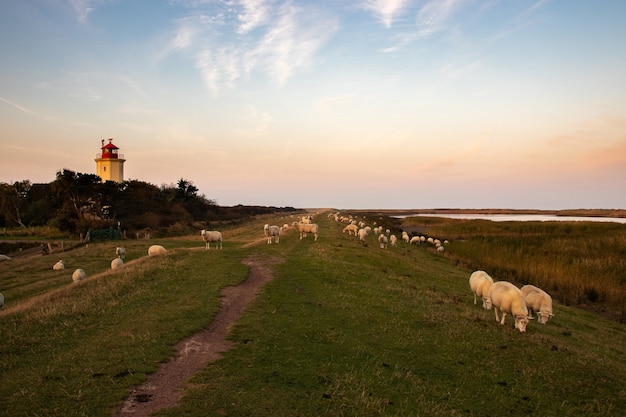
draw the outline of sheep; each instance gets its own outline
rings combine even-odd
[[[504,325],[505,319],[507,313],[514,316],[515,324],[515,328],[524,333],[530,318],[528,314],[528,310],[524,296],[520,289],[511,283],[506,281],[497,281],[492,284],[489,289],[489,297],[494,308],[496,321],[500,321],[500,325]],[[502,314],[501,322],[498,316],[498,309]]]
[[[350,224],[343,228],[342,234],[343,233],[349,232],[347,233],[350,235],[354,234],[354,236],[357,236],[358,230],[359,229],[357,225],[355,224]]]
[[[305,235],[309,233],[314,233],[314,241],[317,241],[318,236],[319,226],[318,225],[314,223],[310,224],[294,222],[293,224],[296,229],[299,233],[300,235],[300,239],[307,236]]]
[[[385,249],[387,248],[388,244],[388,240],[387,236],[383,233],[380,233],[378,240],[380,248]]]
[[[444,252],[445,249],[443,245],[439,246],[435,249],[439,252]]]
[[[0,308],[4,307],[4,297],[0,292]]]
[[[204,249],[210,249],[210,242],[215,242],[216,244],[216,248],[222,249],[222,236],[221,232],[217,231],[215,231],[201,230],[201,235],[206,244]]]
[[[63,259],[58,261],[58,262],[53,265],[52,269],[55,270],[63,270],[65,268]]]
[[[153,245],[148,248],[148,255],[151,256],[162,254],[166,252],[166,250],[163,246],[159,245]]]
[[[111,269],[116,269],[122,266],[123,265],[123,261],[122,258],[121,258],[117,257],[119,258],[114,258],[111,262]]]
[[[392,234],[389,239],[390,243],[392,247],[396,247],[397,245],[397,238],[396,236]]]
[[[415,236],[411,238],[409,242],[411,244],[415,243],[416,244],[420,244],[420,238],[417,236]]]
[[[359,229],[358,234],[360,242],[365,243],[365,239],[368,235],[369,233],[367,229],[365,228],[361,228],[363,229]]]
[[[275,242],[275,243],[279,243],[280,237],[280,229],[279,227],[274,225],[270,226],[269,224],[265,224],[264,227],[264,233],[265,235],[268,239],[267,244],[271,244],[272,242],[272,237],[274,238]]]
[[[126,251],[127,250],[123,247],[116,247],[116,256],[121,259],[125,259]]]
[[[532,318],[533,311],[537,313],[538,322],[545,325],[549,319],[553,317],[552,302],[551,296],[543,290],[533,285],[525,285],[521,288],[521,292],[524,294],[529,314]]]
[[[85,278],[86,274],[84,270],[82,269],[76,269],[72,274],[72,281],[75,283],[77,283],[81,281]]]
[[[402,240],[407,243],[411,242],[410,241],[410,238],[407,232],[405,231],[403,231],[402,234]]]
[[[470,276],[469,280],[469,284],[470,288],[474,295],[474,304],[477,305],[477,297],[481,297],[483,301],[483,308],[490,311],[492,307],[491,300],[489,297],[489,288],[494,282],[491,276],[489,276],[486,272],[481,270],[478,270],[473,272]]]

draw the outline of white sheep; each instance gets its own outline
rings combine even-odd
[[[445,249],[443,245],[439,246],[435,249],[439,252],[444,252]]]
[[[350,235],[358,236],[357,235],[359,227],[355,224],[350,224],[346,226],[345,226],[342,232],[343,233],[349,232],[347,233]]]
[[[215,242],[216,246],[216,248],[222,249],[222,236],[221,232],[217,231],[215,231],[201,230],[201,235],[206,244],[205,245],[206,250],[210,249],[210,242]]]
[[[111,265],[111,269],[116,269],[122,266],[123,265],[123,261],[122,258],[121,258],[117,257],[119,258],[114,258],[111,262],[110,267]]]
[[[166,250],[163,246],[159,245],[153,245],[148,248],[148,255],[151,256],[162,254],[166,252]]]
[[[369,233],[367,228],[361,228],[363,229],[359,229],[358,233],[359,239],[361,242],[365,243],[365,239],[368,235]]]
[[[403,231],[402,234],[402,240],[407,243],[411,242],[410,241],[410,238],[407,232],[405,231]]]
[[[264,227],[264,233],[265,235],[268,239],[267,243],[270,244],[272,243],[272,238],[274,238],[275,243],[279,243],[280,237],[280,229],[279,227],[274,225],[270,226],[269,224],[265,224]]]
[[[117,257],[123,260],[124,258],[125,260],[126,253],[126,249],[123,247],[116,247],[116,252],[115,252]]]
[[[529,314],[532,318],[533,311],[537,313],[538,322],[545,325],[549,319],[553,317],[552,300],[551,296],[543,290],[533,285],[525,285],[521,288],[521,292],[524,294]]]
[[[411,238],[409,242],[411,244],[420,244],[420,238],[417,236],[415,236]]]
[[[299,233],[301,240],[304,236],[305,238],[308,233],[310,233],[314,234],[314,241],[317,241],[319,228],[318,224],[314,223],[310,224],[295,222],[294,221],[293,225]]]
[[[481,270],[478,270],[473,272],[470,276],[469,280],[469,284],[470,288],[474,295],[474,304],[477,305],[477,297],[481,297],[483,301],[483,308],[490,311],[492,307],[491,303],[491,299],[489,297],[489,288],[494,282],[491,276],[489,276],[486,272]]]
[[[63,260],[60,260],[54,264],[52,268],[54,270],[63,270],[65,268]]]
[[[396,247],[397,245],[397,238],[396,236],[392,234],[389,238],[390,243],[392,247]]]
[[[386,249],[388,244],[388,240],[387,236],[383,233],[380,233],[378,240],[380,248],[385,249]]]
[[[77,269],[73,272],[72,276],[72,280],[75,284],[76,283],[82,280],[86,277],[86,274],[84,270],[82,269]]]
[[[515,323],[515,328],[524,333],[530,318],[528,314],[528,310],[524,296],[520,289],[511,283],[506,281],[497,281],[492,284],[489,289],[489,297],[494,308],[496,320],[504,326],[506,314],[510,314],[514,317]],[[498,314],[498,309],[502,314],[502,319],[500,320]]]

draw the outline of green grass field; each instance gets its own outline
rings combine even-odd
[[[128,262],[119,273],[108,270],[117,242],[96,244],[64,253],[67,270],[51,271],[56,255],[0,264],[0,289],[7,301],[0,315],[0,416],[110,416],[118,410],[130,390],[172,355],[174,343],[207,326],[218,310],[220,288],[245,281],[249,269],[240,262],[248,256],[282,258],[285,262],[274,268],[274,277],[230,331],[236,346],[187,382],[184,398],[176,408],[159,411],[157,416],[505,416],[620,416],[626,408],[626,325],[558,302],[554,306],[555,317],[544,326],[531,321],[525,334],[515,330],[510,318],[504,327],[497,323],[493,313],[475,305],[467,282],[472,271],[456,264],[453,244],[445,255],[400,241],[397,248],[380,249],[371,235],[366,246],[341,231],[344,227],[321,214],[315,218],[321,229],[317,243],[310,236],[300,241],[292,229],[284,234],[279,244],[267,245],[263,239],[263,223],[291,223],[291,219],[265,217],[224,231],[224,249],[206,251],[199,235],[155,241],[125,241]],[[146,259],[147,245],[156,243],[169,248],[168,255]],[[70,282],[71,271],[78,266],[86,270],[89,278],[77,285]]]

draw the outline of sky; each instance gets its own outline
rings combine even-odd
[[[51,183],[61,169],[93,174],[102,139],[111,138],[125,158],[124,178],[160,185],[176,184],[181,178],[193,183],[202,195],[225,207],[237,204],[305,208],[368,209],[451,208],[515,208],[524,209],[626,208],[626,2],[620,0],[331,0],[309,1],[241,0],[5,0],[0,7],[0,182]]]

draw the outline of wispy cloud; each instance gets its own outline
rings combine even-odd
[[[266,0],[239,0],[240,7],[243,9],[237,16],[240,22],[237,32],[241,34],[247,33],[264,24],[269,20],[270,14],[270,6]]]
[[[462,0],[431,0],[419,10],[417,18],[418,22],[418,37],[427,37],[444,29],[449,19],[459,7],[463,5],[464,1]]]
[[[392,25],[395,17],[400,13],[401,13],[408,2],[407,0],[365,0],[363,4],[364,9],[372,12],[376,17],[382,21],[385,27],[390,28]]]
[[[0,97],[0,101],[4,102],[10,105],[23,112],[28,113],[32,113],[32,111],[22,106],[3,97]]]

